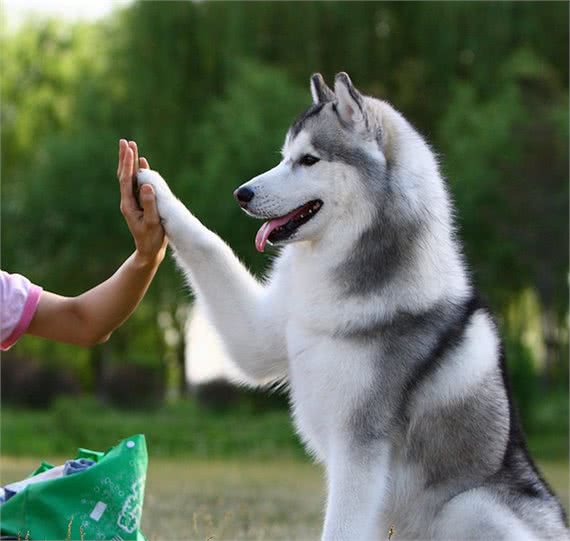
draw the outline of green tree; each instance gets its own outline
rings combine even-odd
[[[568,133],[560,128],[568,122],[567,95],[551,66],[528,49],[521,49],[512,54],[504,66],[499,90],[493,97],[481,98],[473,87],[459,81],[455,86],[454,96],[441,126],[441,137],[445,147],[446,166],[459,207],[459,219],[469,258],[474,264],[476,277],[499,308],[530,284],[538,291],[543,310],[543,331],[547,344],[547,364],[549,371],[560,369],[560,349],[565,346],[556,337],[567,313],[568,231]]]
[[[2,264],[7,270],[23,272],[47,288],[74,295],[108,276],[133,247],[118,210],[118,194],[114,180],[117,139],[124,137],[138,140],[143,153],[203,222],[224,236],[255,271],[261,272],[268,260],[254,253],[251,242],[258,224],[242,215],[230,194],[235,187],[277,162],[286,126],[309,101],[307,81],[312,71],[321,71],[330,81],[336,72],[346,69],[365,92],[388,99],[425,133],[441,155],[459,206],[459,221],[476,277],[499,312],[530,287],[540,292],[546,338],[555,357],[566,337],[561,323],[568,310],[566,290],[567,259],[568,67],[568,3],[265,2],[137,2],[97,23],[62,24],[56,21],[28,24],[15,33],[2,35],[1,121],[2,167]],[[157,362],[169,350],[156,323],[160,312],[169,312],[174,323],[178,305],[187,301],[179,271],[166,261],[142,306],[105,349],[95,350],[93,365],[99,367],[101,357]],[[78,351],[32,342],[23,345],[43,357],[78,357]]]

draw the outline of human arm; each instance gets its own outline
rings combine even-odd
[[[130,316],[145,294],[160,264],[164,257],[167,243],[157,210],[154,192],[150,186],[144,187],[140,192],[141,210],[137,205],[133,192],[133,177],[135,173],[135,167],[148,168],[148,162],[142,157],[139,161],[136,143],[120,140],[118,175],[121,195],[121,211],[133,236],[136,247],[135,251],[111,277],[97,286],[76,297],[65,297],[44,291],[41,296],[35,313],[26,333],[54,340],[88,347],[107,340],[112,332]]]

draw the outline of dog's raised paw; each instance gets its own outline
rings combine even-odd
[[[164,180],[157,172],[150,169],[141,169],[137,172],[136,176],[139,187],[145,184],[149,184],[156,188],[162,187],[166,184]]]
[[[152,186],[156,195],[158,198],[163,197],[170,194],[170,190],[166,182],[159,173],[153,170],[149,169],[140,169],[136,175],[136,180],[139,188],[144,184],[148,184]]]

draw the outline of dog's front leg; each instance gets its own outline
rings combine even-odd
[[[382,529],[386,526],[378,523],[386,491],[389,456],[389,446],[376,442],[374,447],[360,448],[358,442],[350,448],[344,446],[333,454],[331,462],[327,461],[328,493],[325,522],[322,537],[322,541],[375,541],[383,539],[387,536],[387,530]]]
[[[273,282],[264,287],[252,276],[222,239],[203,225],[172,193],[167,184],[157,172],[144,168],[137,174],[138,184],[152,184],[156,195],[158,210],[170,243],[174,248],[176,257],[189,277],[192,288],[200,300],[207,319],[215,328],[227,349],[229,356],[239,367],[249,381],[261,384],[287,376],[287,364],[285,334],[284,298],[279,287]]]

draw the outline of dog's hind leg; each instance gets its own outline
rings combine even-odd
[[[440,541],[462,540],[469,541],[488,539],[500,541],[537,541],[542,538],[536,534],[526,525],[503,503],[484,489],[480,488],[465,492],[455,497],[447,503],[439,513],[432,525],[429,538]]]
[[[157,172],[146,169],[139,171],[137,178],[139,184],[151,184],[156,194],[158,209],[167,235],[180,265],[187,274],[191,286],[199,300],[204,315],[212,325],[221,339],[229,356],[239,367],[248,381],[261,384],[285,378],[287,374],[284,303],[273,283],[264,286],[256,281],[222,239],[203,225],[172,193],[166,183]]]

